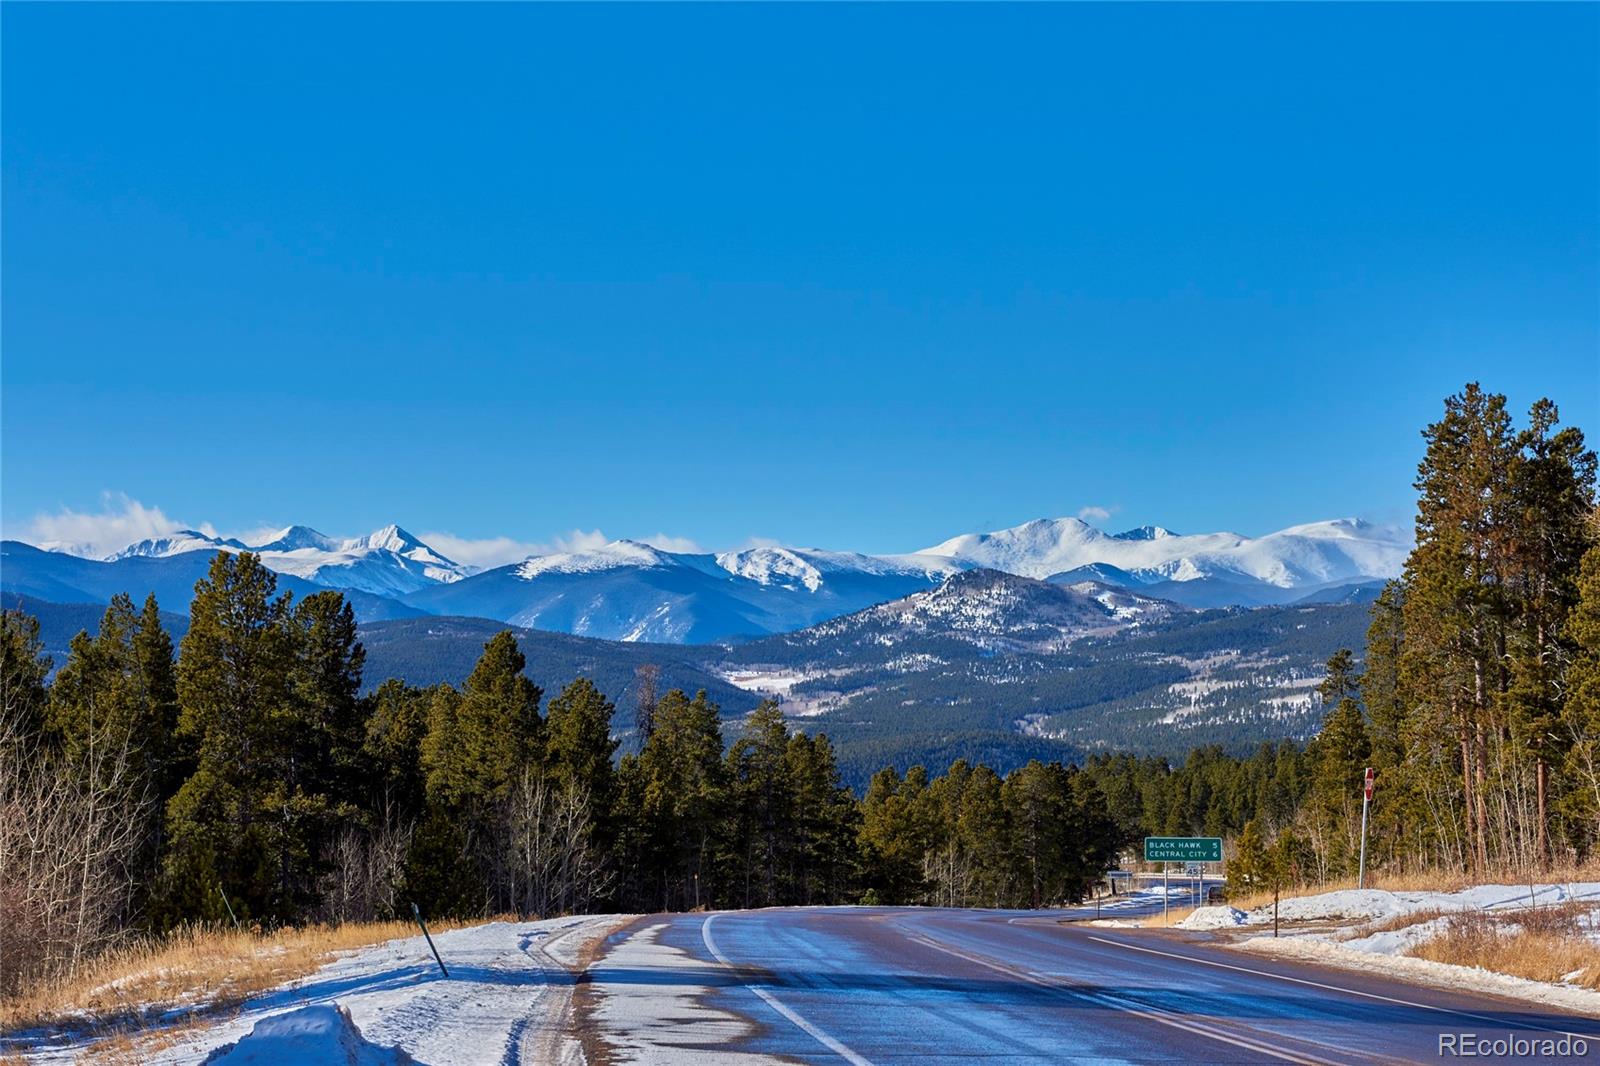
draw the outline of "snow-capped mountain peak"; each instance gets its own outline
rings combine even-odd
[[[129,558],[161,558],[197,550],[243,550],[246,546],[238,540],[221,538],[190,529],[184,529],[165,536],[143,539],[105,557],[106,562]]]
[[[945,559],[913,555],[901,556],[871,556],[858,553],[774,546],[759,546],[716,555],[716,564],[736,577],[744,578],[765,586],[802,587],[811,592],[818,592],[831,577],[853,576],[914,578],[933,583],[963,568]]]
[[[345,541],[341,548],[342,553],[360,554],[372,552],[388,552],[421,565],[425,575],[433,580],[448,583],[477,572],[475,568],[456,563],[396,524],[390,524],[366,536]]]
[[[591,573],[630,567],[639,568],[657,568],[675,565],[689,557],[667,552],[637,541],[623,539],[610,542],[596,548],[531,557],[517,565],[517,576],[528,580],[547,573]]]
[[[372,549],[392,551],[402,555],[419,549],[431,552],[421,541],[397,525],[392,523],[363,537],[350,539],[344,543],[344,550]]]
[[[250,550],[261,552],[290,552],[308,549],[327,552],[337,552],[343,548],[344,542],[327,536],[310,527],[301,525],[292,525],[275,533],[267,540],[250,545]]]
[[[1179,535],[1163,527],[1154,525],[1145,525],[1113,535],[1114,539],[1133,541],[1144,541],[1160,539]]]
[[[1009,529],[957,537],[923,552],[961,563],[1042,578],[1101,563],[1128,572],[1137,582],[1188,582],[1211,578],[1289,588],[1311,587],[1398,573],[1411,542],[1402,532],[1355,519],[1341,519],[1298,526],[1254,538],[1227,532],[1191,535],[1176,534],[1159,526],[1145,526],[1111,537],[1075,518],[1032,521]]]
[[[455,582],[475,572],[473,568],[455,563],[397,525],[390,525],[361,538],[335,539],[304,525],[291,525],[253,544],[185,529],[166,536],[143,540],[107,557],[107,562],[136,557],[163,558],[195,551],[248,551],[259,554],[267,568],[335,588],[347,588],[388,596],[401,595],[432,584]]]
[[[772,546],[764,546],[739,551],[722,553],[716,556],[717,564],[734,576],[749,579],[761,585],[801,586],[814,593],[823,583],[822,570],[802,554],[792,549]]]

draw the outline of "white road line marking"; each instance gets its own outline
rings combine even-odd
[[[1570,1032],[1519,1021],[1514,1025],[1487,1015],[1427,1004],[1276,973],[1179,954],[1089,935],[1088,939],[1112,946],[1250,974],[1346,994],[1455,1016],[1520,1030],[1525,1029],[1592,1040],[1592,1035]]]
[[[1331,1060],[1296,1054],[1243,1037],[1223,1032],[1155,1007],[1139,1005],[1110,994],[1069,987],[1031,972],[1011,967],[940,943],[928,937],[904,933],[909,939],[970,962],[1058,991],[1144,1018],[1151,1021],[1282,1060],[1309,1066],[1335,1066]]]
[[[824,1046],[854,1066],[874,1066],[869,1060],[860,1055],[780,1001],[764,988],[751,984],[745,984],[748,988],[775,1010]],[[717,915],[713,914],[707,917],[702,926],[702,938],[708,950],[717,961],[730,969],[734,968],[729,959],[720,952],[711,934],[711,925]]]

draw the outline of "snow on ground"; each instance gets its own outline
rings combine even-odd
[[[725,975],[682,949],[661,942],[661,935],[668,927],[663,923],[644,926],[608,951],[603,968],[590,974],[590,985],[598,1002],[591,1015],[612,1052],[612,1061],[660,1066],[741,1066],[772,1062],[771,1058],[732,1051],[725,1048],[754,1035],[754,1026],[743,1018],[705,1002],[716,987],[730,983]]]
[[[216,1049],[204,1062],[209,1066],[282,1066],[293,1063],[297,1066],[409,1066],[415,1061],[399,1049],[381,1047],[366,1041],[354,1024],[348,1011],[336,1005],[316,1004],[268,1017],[256,1023],[251,1032],[236,1043]]]
[[[1286,922],[1384,919],[1420,911],[1516,910],[1533,906],[1542,907],[1582,899],[1600,906],[1600,882],[1580,882],[1567,884],[1521,885],[1480,885],[1456,892],[1361,890],[1347,889],[1281,900],[1279,918]],[[1250,912],[1247,925],[1269,925],[1273,920],[1273,909],[1270,904]]]
[[[1351,950],[1380,955],[1402,955],[1428,940],[1445,932],[1449,922],[1449,917],[1441,917],[1416,923],[1392,930],[1386,930],[1339,941],[1342,946]]]
[[[1281,937],[1257,933],[1234,943],[1247,950],[1365,971],[1447,988],[1458,988],[1528,1000],[1600,1017],[1600,992],[1572,985],[1539,982],[1479,969],[1411,957],[1406,953],[1445,930],[1453,913],[1480,911],[1501,914],[1514,921],[1517,912],[1578,901],[1600,908],[1600,881],[1537,885],[1481,885],[1454,892],[1363,890],[1341,890],[1281,900],[1278,916],[1284,925]],[[1246,913],[1224,907],[1203,908],[1178,925],[1187,929],[1254,931],[1273,924],[1273,907],[1269,904]],[[1394,921],[1413,914],[1419,918],[1410,924]],[[1439,911],[1443,916],[1425,917]]]
[[[1345,945],[1310,937],[1272,937],[1268,935],[1252,937],[1236,945],[1245,950],[1273,956],[1367,972],[1417,983],[1532,1001],[1565,1011],[1600,1017],[1600,992],[1578,987],[1545,983],[1483,970],[1406,956],[1379,955],[1352,949]]]
[[[731,670],[722,674],[723,679],[736,687],[752,692],[788,697],[795,685],[811,679],[805,672],[785,671],[781,670],[769,671],[754,669]]]
[[[1248,916],[1245,912],[1226,906],[1204,906],[1196,909],[1189,915],[1176,924],[1178,928],[1197,930],[1205,930],[1236,927],[1246,924]]]
[[[398,1049],[424,1064],[543,1063],[582,1062],[581,1051],[571,1021],[572,964],[583,948],[630,919],[625,916],[580,916],[529,922],[494,922],[439,934],[433,938],[451,975],[443,977],[421,936],[392,941],[346,954],[306,977],[247,1001],[237,1012],[209,1027],[177,1031],[169,1044],[140,1055],[140,1061],[175,1066],[201,1063],[215,1049],[245,1038],[262,1023],[308,1006],[344,1008],[364,1044]],[[25,1049],[29,1063],[63,1063],[77,1060],[87,1049],[86,1043],[42,1043]],[[302,1018],[332,1040],[349,1038],[323,1014]],[[265,1037],[288,1039],[286,1030],[269,1025]],[[276,1062],[315,1061],[294,1055]],[[343,1060],[367,1065],[368,1059]]]

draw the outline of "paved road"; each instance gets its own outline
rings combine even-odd
[[[652,940],[693,956],[684,981],[708,986],[700,1001],[750,1022],[731,1049],[801,1062],[897,1063],[916,1062],[1296,1062],[1301,1063],[1438,1062],[1440,1032],[1471,1032],[1484,1039],[1511,1034],[1538,1039],[1572,1032],[1589,1038],[1591,1059],[1600,1062],[1600,1022],[1492,997],[1443,991],[1226,950],[1194,937],[1083,926],[1062,921],[1083,912],[1019,912],[873,908],[822,908],[650,916],[629,929],[652,928]],[[608,987],[673,980],[669,975],[609,972],[603,955],[590,976]]]

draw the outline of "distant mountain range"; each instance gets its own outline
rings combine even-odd
[[[640,665],[659,668],[659,688],[703,689],[734,719],[768,696],[779,698],[788,717],[834,738],[848,780],[858,787],[881,765],[945,765],[955,757],[986,761],[1003,771],[1033,758],[1071,758],[1108,747],[1176,755],[1198,744],[1218,743],[1239,751],[1279,737],[1305,738],[1321,716],[1315,690],[1328,655],[1341,646],[1360,650],[1368,618],[1365,604],[1352,598],[1284,606],[1194,610],[1101,581],[1051,582],[985,569],[959,570],[935,586],[792,632],[771,635],[734,645],[610,641],[517,627],[531,677],[551,693],[578,675],[592,678],[618,705],[617,727],[628,747]],[[462,681],[502,621],[468,616],[370,617],[361,624],[368,688],[392,676],[420,685]],[[97,627],[102,607],[80,602],[55,603],[31,593],[6,592],[0,604],[39,617],[44,645],[59,667],[74,632]],[[186,568],[174,581],[195,577],[211,553],[194,552],[140,564]],[[3,564],[8,575],[50,553],[8,544]],[[166,612],[164,622],[176,638],[188,627],[185,615]],[[59,555],[92,574],[103,577],[108,564]],[[300,593],[316,587],[288,574],[283,583]],[[350,593],[369,612],[378,600],[367,593]],[[102,588],[73,586],[77,601]]]
[[[290,526],[252,545],[191,530],[136,543],[98,560],[7,541],[0,544],[0,592],[59,603],[104,603],[114,592],[155,593],[167,610],[183,611],[216,551],[253,551],[282,576],[281,587],[299,594],[326,588],[346,591],[363,621],[436,615],[480,617],[524,627],[614,640],[671,643],[733,642],[789,632],[940,586],[954,574],[983,569],[1047,581],[1064,589],[1092,583],[1103,597],[1118,593],[1128,605],[1160,600],[1193,608],[1365,600],[1401,567],[1411,542],[1399,531],[1353,519],[1306,524],[1254,539],[1227,532],[1184,536],[1153,525],[1109,535],[1075,518],[1040,520],[997,532],[962,535],[916,553],[888,556],[784,547],[760,547],[717,554],[674,553],[624,539],[591,550],[547,554],[481,572],[454,561],[396,525],[349,540],[329,537],[305,526]]]

